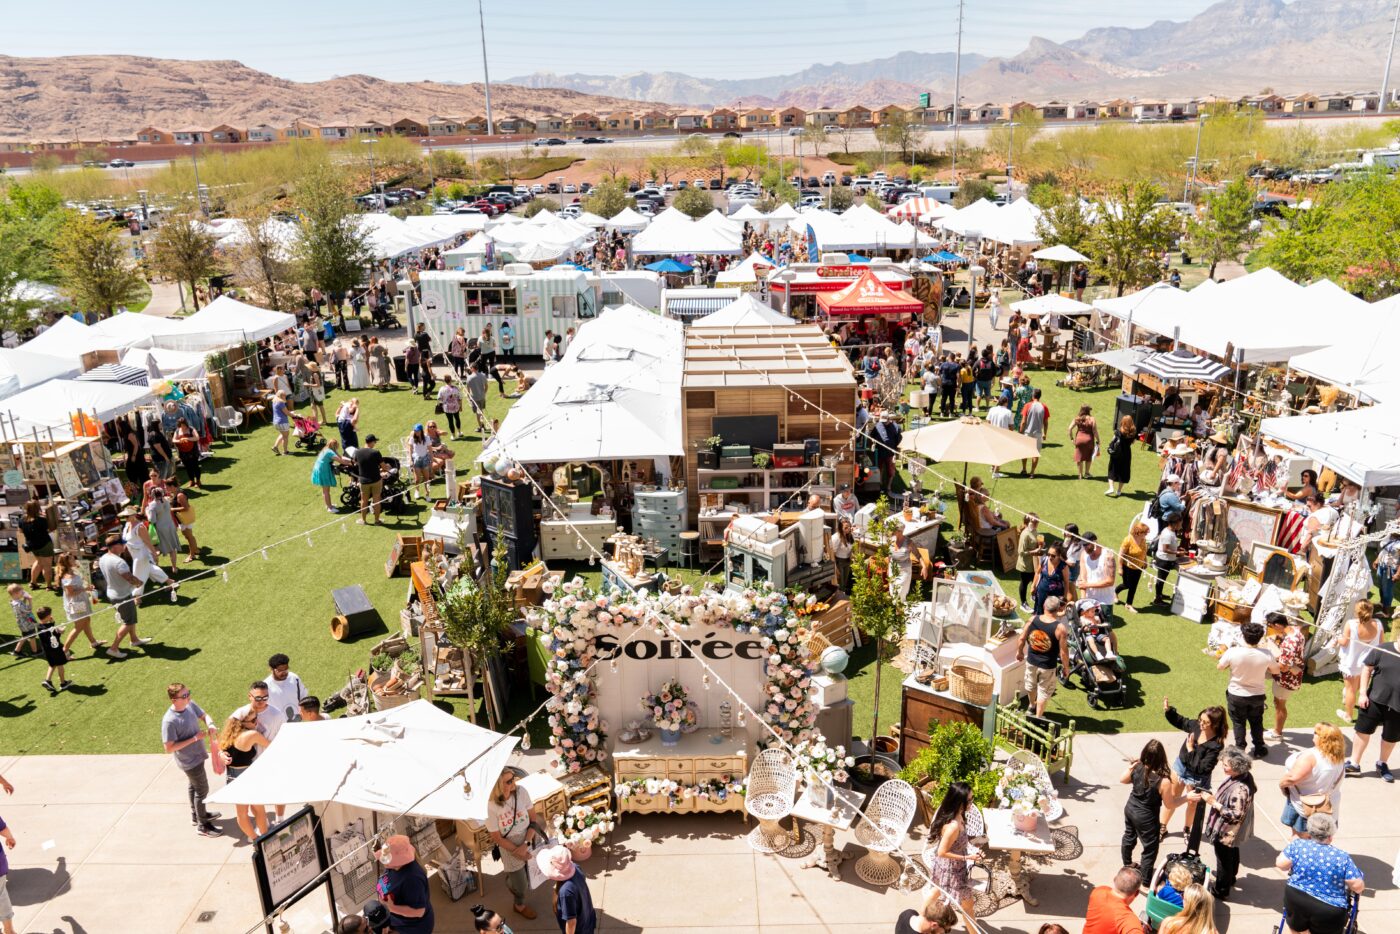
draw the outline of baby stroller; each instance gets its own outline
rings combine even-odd
[[[401,512],[407,508],[407,492],[410,485],[403,479],[400,461],[396,458],[384,457],[382,461],[382,484],[380,496],[383,500],[383,510],[394,513]],[[341,505],[349,510],[357,511],[360,505],[361,485],[352,468],[337,463],[332,469],[344,478],[345,482],[341,489]]]
[[[1200,857],[1200,847],[1205,818],[1208,808],[1203,805],[1196,808],[1185,851],[1167,856],[1154,879],[1150,881],[1148,899],[1142,915],[1144,921],[1152,931],[1156,931],[1165,919],[1179,913],[1182,909],[1173,903],[1160,898],[1156,894],[1167,880],[1173,867],[1183,865],[1190,873],[1194,883],[1206,886],[1210,870]]]
[[[1098,603],[1091,600],[1082,600],[1071,605],[1067,621],[1069,653],[1072,673],[1078,675],[1086,693],[1089,706],[1095,709],[1112,704],[1121,707],[1126,703],[1125,665],[1114,649],[1111,624],[1101,619],[1097,613]]]
[[[297,447],[312,453],[318,453],[323,448],[325,443],[320,434],[320,423],[310,418],[294,415],[292,418],[295,443]]]

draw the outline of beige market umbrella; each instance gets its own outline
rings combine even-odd
[[[921,428],[905,433],[899,446],[901,450],[920,454],[934,461],[964,462],[966,480],[966,464],[973,463],[996,467],[1014,461],[1040,456],[1035,439],[1013,431],[996,427],[979,418],[964,417],[957,420]]]

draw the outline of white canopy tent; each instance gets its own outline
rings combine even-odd
[[[1090,258],[1062,243],[1034,251],[1031,255],[1038,260],[1043,260],[1055,262],[1088,262]]]
[[[683,362],[684,341],[682,324],[630,306],[608,307],[598,318],[581,326],[563,361],[546,369],[538,382],[509,410],[500,430],[479,456],[482,461],[504,456],[523,463],[570,460],[604,460],[681,455],[685,450],[681,429],[680,385]]]
[[[632,238],[633,255],[665,255],[738,254],[743,250],[738,233],[720,228],[712,222],[698,222],[668,208],[646,228]]]
[[[1024,315],[1037,316],[1053,314],[1074,315],[1082,314],[1092,311],[1094,306],[1057,293],[1052,293],[1011,303],[1011,309]]]
[[[174,380],[199,380],[207,377],[206,355],[202,352],[177,350],[162,348],[130,348],[123,355],[120,362],[124,365],[134,367],[150,372],[150,360],[154,359],[155,365],[162,377]]]
[[[981,232],[984,239],[1012,246],[1021,246],[1038,244],[1043,241],[1037,230],[1037,223],[1042,213],[1041,209],[1025,198],[1020,198],[998,209],[991,217],[991,221],[982,228]]]
[[[746,257],[743,261],[717,273],[715,281],[716,286],[748,285],[763,281],[776,264],[761,253],[755,252]]]
[[[1159,282],[1139,291],[1115,298],[1094,300],[1093,307],[1101,313],[1129,323],[1133,326],[1157,334],[1171,335],[1174,329],[1189,315],[1190,293],[1174,287],[1164,282]]]
[[[691,329],[720,328],[727,329],[752,326],[765,327],[793,324],[795,319],[782,314],[749,293],[745,293],[738,299],[717,311],[694,320],[690,325]]]
[[[261,341],[296,326],[295,315],[269,310],[241,302],[225,295],[219,297],[202,309],[184,320],[183,332],[159,336],[157,343],[161,346],[182,350],[214,350],[235,345],[244,341]]]
[[[45,432],[51,428],[55,437],[68,438],[72,436],[71,418],[79,412],[101,422],[109,421],[140,406],[155,401],[148,387],[111,382],[53,379],[25,390],[4,400],[0,404],[10,415],[16,431],[25,435],[32,429]]]
[[[245,773],[210,795],[210,802],[232,805],[339,804],[383,812],[404,813],[449,820],[486,821],[489,794],[519,740],[470,724],[440,710],[424,699],[388,710],[363,716],[284,724],[276,740],[259,755]]]
[[[761,223],[767,223],[770,219],[768,215],[760,211],[751,203],[745,203],[729,217],[738,222]]]
[[[784,202],[767,215],[768,221],[787,221],[799,217],[798,213],[791,205]]]
[[[67,360],[76,360],[91,349],[88,326],[69,316],[65,315],[57,319],[42,333],[21,345],[18,349],[54,356]]]
[[[609,220],[591,212],[583,211],[573,219],[578,223],[590,228],[597,228],[606,227]]]
[[[1373,321],[1369,326],[1355,328],[1332,346],[1296,355],[1288,359],[1289,366],[1295,371],[1343,388],[1365,402],[1400,402],[1400,367],[1393,359],[1394,349],[1400,345],[1400,297],[1383,300],[1368,307],[1372,309]]]
[[[1205,353],[1247,364],[1281,362],[1297,355],[1332,343],[1318,326],[1312,303],[1304,288],[1271,269],[1264,269],[1220,284],[1206,291],[1196,289],[1188,293],[1191,312],[1180,324],[1180,341]]]
[[[999,209],[995,203],[987,199],[980,199],[947,215],[935,222],[935,226],[956,234],[965,235],[970,231],[979,233],[991,225]]]
[[[81,369],[76,361],[20,349],[0,348],[0,399],[9,398],[22,391],[54,379],[76,377]]]
[[[1395,406],[1380,405],[1348,411],[1311,415],[1263,419],[1260,434],[1275,439],[1366,488],[1400,485],[1400,438],[1396,428],[1400,415]]]
[[[606,227],[609,229],[629,231],[638,231],[647,227],[651,219],[628,206],[611,218],[606,219]]]
[[[113,315],[90,326],[87,333],[90,345],[104,349],[123,349],[135,346],[150,346],[156,336],[187,333],[187,320],[128,312]]]

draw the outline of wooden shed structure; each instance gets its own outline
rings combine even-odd
[[[723,494],[723,503],[746,502],[750,511],[800,508],[808,493],[819,493],[828,501],[838,486],[852,481],[854,462],[852,446],[857,398],[856,376],[850,362],[815,325],[797,324],[709,328],[699,323],[687,329],[682,382],[682,411],[686,456],[686,480],[690,517],[698,518],[701,494]],[[764,469],[734,463],[735,458],[725,456],[716,467],[700,468],[697,444],[718,435],[725,445],[749,445],[756,453],[768,446],[757,439],[764,436],[778,445],[805,445],[809,453],[801,466],[779,466],[777,462]],[[703,539],[712,537],[704,521],[698,523]],[[711,516],[710,525],[727,519]]]

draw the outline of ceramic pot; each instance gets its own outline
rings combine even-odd
[[[675,746],[679,744],[682,733],[678,730],[659,729],[661,744],[664,746]]]
[[[1023,814],[1013,812],[1012,818],[1014,827],[1016,831],[1024,833],[1032,833],[1037,829],[1039,821],[1039,814],[1035,812]]]

